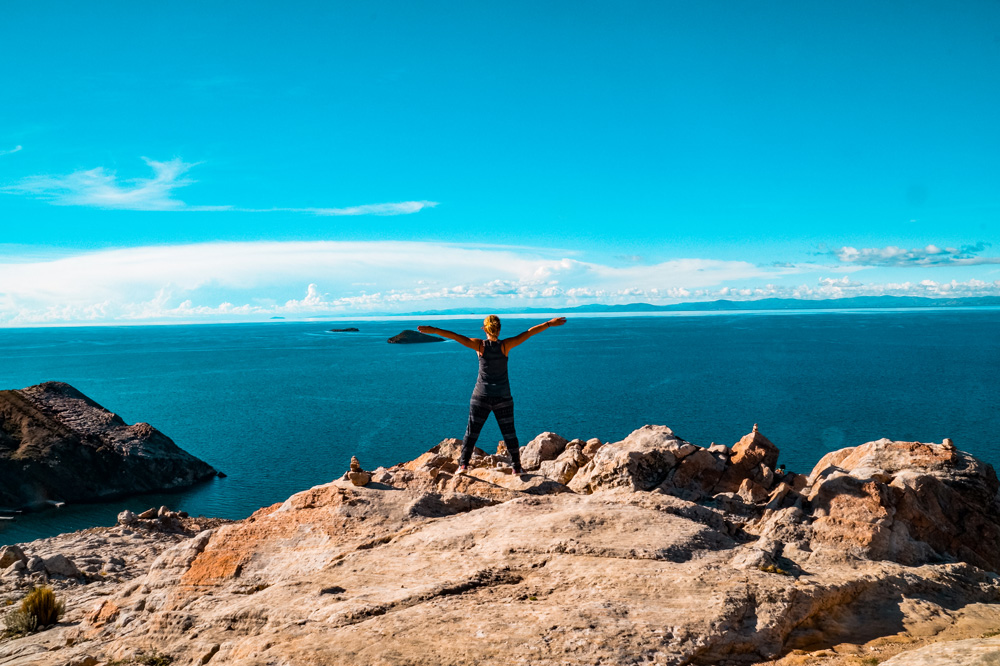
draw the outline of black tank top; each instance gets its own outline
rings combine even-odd
[[[501,397],[511,397],[508,375],[508,357],[503,353],[501,342],[487,339],[483,341],[483,350],[479,358],[479,372],[477,382],[473,391],[474,395]]]

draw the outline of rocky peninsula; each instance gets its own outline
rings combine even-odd
[[[211,466],[184,451],[160,431],[146,423],[126,424],[121,417],[107,410],[68,384],[57,382],[48,382],[22,389],[0,391],[0,507],[8,509],[31,509],[64,502],[84,502],[188,486],[218,474]]]
[[[356,459],[342,478],[302,491],[237,523],[209,524],[161,509],[140,517],[123,512],[119,524],[21,545],[0,577],[0,597],[15,599],[33,584],[48,581],[68,603],[63,621],[35,634],[0,642],[0,662],[14,666],[93,666],[110,662],[135,663],[154,653],[176,664],[304,665],[355,664],[770,664],[774,665],[975,664],[1000,648],[1000,571],[1000,488],[995,471],[950,443],[876,441],[826,454],[808,475],[786,472],[777,465],[779,450],[756,428],[733,446],[695,446],[662,426],[644,426],[619,442],[567,439],[543,432],[523,448],[524,475],[512,475],[503,445],[493,454],[477,449],[469,473],[457,474],[458,440],[446,439],[412,461],[367,471]],[[80,565],[93,550],[92,567],[117,566],[111,582],[99,572],[59,573],[45,563]]]

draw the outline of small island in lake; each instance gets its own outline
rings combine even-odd
[[[416,331],[407,329],[396,335],[388,339],[388,343],[393,344],[404,344],[419,343],[440,342],[445,340],[443,338],[418,332]]]
[[[337,328],[329,329],[328,333],[329,332],[359,332],[359,329],[354,327],[348,327],[346,328]]]

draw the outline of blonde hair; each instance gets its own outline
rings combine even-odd
[[[501,329],[501,325],[499,317],[495,315],[488,315],[483,322],[483,327],[488,336],[498,337]]]

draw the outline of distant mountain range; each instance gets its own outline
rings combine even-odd
[[[413,316],[428,315],[468,315],[545,313],[552,312],[603,313],[698,311],[808,310],[859,309],[935,308],[1000,306],[1000,297],[994,296],[955,298],[937,298],[898,296],[863,296],[834,299],[811,300],[801,299],[773,298],[743,301],[723,300],[657,305],[638,303],[612,305],[592,304],[566,308],[492,308],[485,307],[457,308],[406,313]]]

